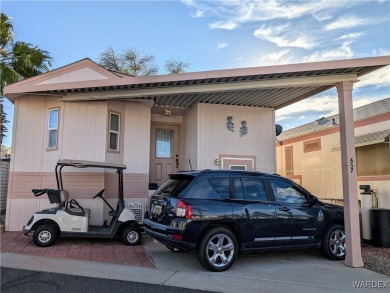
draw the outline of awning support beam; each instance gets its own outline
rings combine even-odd
[[[348,81],[344,81],[337,84],[338,100],[339,106],[340,128],[341,154],[343,187],[344,211],[344,223],[346,238],[346,252],[345,265],[353,267],[363,267],[364,265],[362,258],[361,251],[360,226],[359,219],[359,211],[357,185],[357,175],[356,160],[355,145],[354,124],[352,98],[353,83]]]

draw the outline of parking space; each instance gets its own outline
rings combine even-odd
[[[271,282],[280,284],[284,283],[288,286],[298,285],[307,286],[315,291],[325,288],[335,290],[354,290],[353,286],[353,282],[360,281],[388,281],[388,277],[371,271],[364,268],[353,268],[345,266],[343,261],[332,261],[323,257],[320,251],[314,249],[310,250],[299,250],[279,252],[265,252],[238,256],[237,260],[229,270],[219,273],[212,273],[205,270],[199,263],[195,253],[172,252],[163,245],[155,241],[148,237],[144,237],[143,243],[146,251],[152,260],[156,268],[165,269],[176,270],[180,272],[193,272],[197,274],[203,274],[216,275],[233,279],[247,280],[249,282]]]

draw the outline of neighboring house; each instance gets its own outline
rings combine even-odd
[[[1,152],[0,157],[3,158],[7,158],[11,156],[11,147],[6,147],[8,146],[1,145]]]
[[[302,126],[285,131],[277,137],[277,169],[278,173],[292,179],[320,198],[335,199],[343,200],[341,168],[339,115],[333,115]],[[371,188],[376,189],[380,198],[379,207],[390,208],[390,144],[389,140],[390,132],[390,97],[358,108],[353,110],[354,116],[356,156],[356,164],[358,180],[357,185],[369,184]]]
[[[10,158],[1,158],[0,161],[0,213],[1,215],[5,214],[6,210],[7,191],[8,181]]]
[[[90,60],[85,59],[38,76],[7,86],[4,91],[6,95],[15,105],[12,148],[7,205],[6,230],[20,230],[34,212],[50,205],[46,198],[35,198],[31,192],[31,188],[56,188],[54,170],[56,163],[59,159],[74,159],[127,164],[124,174],[124,189],[126,203],[148,203],[149,183],[161,184],[170,173],[185,169],[227,168],[276,172],[275,119],[275,110],[337,86],[344,101],[352,84],[358,77],[388,65],[389,56],[369,58],[276,66],[247,68],[154,76],[132,77],[107,70]],[[117,184],[115,174],[93,170],[68,170],[64,174],[64,186],[69,192],[71,198],[76,198],[83,206],[92,209],[90,224],[102,224],[108,214],[101,200],[91,198],[105,187],[105,197],[111,202],[115,201]]]

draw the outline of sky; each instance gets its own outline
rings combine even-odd
[[[331,0],[301,1],[259,0],[206,1],[201,0],[165,1],[13,1],[2,0],[0,9],[14,20],[14,39],[31,43],[49,52],[54,59],[52,70],[87,57],[95,61],[103,50],[109,46],[117,50],[133,48],[155,55],[160,70],[159,74],[164,74],[164,63],[169,59],[174,58],[190,64],[188,72],[321,61],[390,55],[390,0],[353,1]],[[334,88],[313,97],[276,111],[276,121],[285,130],[312,122],[321,117],[338,113],[337,94]],[[390,66],[363,77],[353,88],[354,107],[362,106],[390,96]],[[13,104],[5,100],[5,108],[9,121],[13,120]],[[12,134],[12,121],[7,124],[9,131],[2,144],[10,146]]]

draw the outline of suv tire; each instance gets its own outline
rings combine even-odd
[[[237,240],[235,236],[229,229],[221,227],[216,227],[208,231],[203,237],[200,242],[197,253],[198,259],[202,266],[211,271],[218,272],[224,271],[228,269],[234,262],[238,253],[238,244]]]
[[[332,260],[341,260],[345,259],[345,254],[346,250],[345,243],[345,234],[344,227],[340,225],[332,225],[328,229],[322,242],[321,249],[323,254],[328,258]]]

